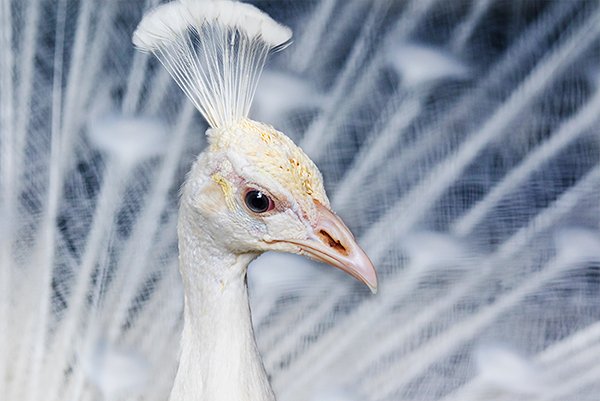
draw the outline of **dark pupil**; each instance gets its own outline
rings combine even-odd
[[[268,197],[259,191],[249,191],[246,195],[245,200],[246,204],[250,210],[257,213],[261,213],[267,211],[269,207],[269,201]]]

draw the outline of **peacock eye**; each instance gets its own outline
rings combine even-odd
[[[272,210],[274,207],[274,203],[269,196],[258,190],[249,190],[245,196],[245,201],[246,205],[252,212],[259,213],[263,213]]]

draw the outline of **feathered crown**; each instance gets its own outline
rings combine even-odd
[[[133,35],[133,43],[139,50],[152,52],[166,68],[188,97],[214,129],[233,125],[247,117],[260,75],[269,52],[275,49],[280,49],[289,42],[292,35],[291,29],[281,25],[252,5],[229,1],[199,2],[185,1],[175,1],[155,8],[144,16]]]

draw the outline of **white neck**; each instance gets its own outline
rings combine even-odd
[[[219,248],[209,236],[202,232],[203,221],[184,201],[181,206],[178,233],[179,237],[180,269],[182,275],[185,295],[184,327],[182,336],[180,364],[169,401],[273,401],[274,397],[255,342],[249,309],[246,280],[247,266],[256,254],[235,255]]]

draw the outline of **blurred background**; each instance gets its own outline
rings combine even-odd
[[[253,319],[259,346],[279,400],[597,400],[600,389],[600,90],[600,3],[582,0],[376,0],[256,1],[252,3],[295,31],[292,45],[270,57],[256,94],[251,118],[272,124],[295,140],[320,167],[334,208],[353,231],[379,270],[380,292],[375,296],[339,271],[290,255],[264,254],[249,267],[249,279]],[[182,320],[182,297],[177,266],[176,218],[178,190],[192,161],[204,147],[206,123],[156,60],[133,49],[130,36],[144,13],[160,1],[0,0],[0,400],[166,400],[175,373]]]

